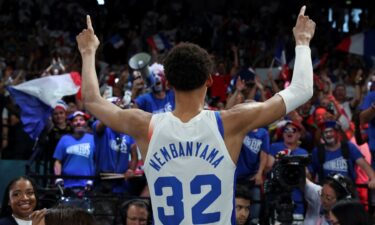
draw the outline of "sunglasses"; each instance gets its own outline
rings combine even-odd
[[[283,132],[286,133],[296,133],[297,131],[297,129],[295,128],[289,127],[287,127],[283,129]]]

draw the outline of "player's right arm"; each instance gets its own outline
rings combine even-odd
[[[136,139],[141,150],[147,148],[147,135],[149,122],[151,118],[151,114],[138,109],[131,109],[123,110],[103,98],[100,94],[98,81],[95,66],[95,57],[96,51],[99,45],[99,41],[93,29],[90,17],[87,15],[87,28],[85,29],[76,37],[79,49],[82,59],[82,96],[84,105],[87,110],[106,125],[116,131],[128,134]]]

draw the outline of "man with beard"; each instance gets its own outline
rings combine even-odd
[[[320,127],[321,129],[323,144],[314,149],[312,153],[312,162],[309,167],[309,171],[313,177],[317,175],[320,182],[326,177],[332,174],[341,174],[350,177],[354,181],[356,176],[354,166],[356,164],[365,171],[369,178],[370,179],[368,185],[371,189],[375,188],[375,173],[371,167],[364,158],[356,146],[345,139],[345,136],[341,130],[340,125],[335,121],[325,121]]]
[[[87,133],[87,123],[88,115],[80,111],[76,111],[67,118],[71,121],[71,125],[73,129],[73,133],[62,136],[56,147],[53,157],[57,160],[55,160],[54,169],[55,175],[86,176],[95,176],[94,159],[94,154],[95,148],[94,139],[92,134]],[[63,183],[66,188],[81,189],[88,185],[92,186],[92,181],[84,179],[67,179],[63,180],[60,178],[56,179],[56,183]]]

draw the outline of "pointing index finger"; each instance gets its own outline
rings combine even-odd
[[[304,6],[301,7],[299,15],[300,15],[304,16],[306,8],[305,4]]]
[[[87,28],[93,30],[91,19],[89,15],[86,16]]]

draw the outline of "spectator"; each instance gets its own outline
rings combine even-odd
[[[97,190],[104,192],[112,191],[114,193],[123,193],[125,192],[130,193],[129,183],[125,181],[133,177],[137,164],[138,159],[137,154],[137,147],[133,138],[127,135],[116,132],[110,128],[105,126],[106,125],[97,119],[92,125],[94,134],[95,148],[95,164],[97,172],[102,173],[120,173],[124,174],[124,180],[115,180],[106,182],[104,181],[100,181],[100,187],[97,186]],[[119,106],[121,105],[121,99],[114,97],[110,100],[115,104]]]
[[[135,199],[124,202],[120,208],[121,212],[122,222],[123,225],[150,225],[151,223],[151,214],[149,205],[145,200],[139,199]]]
[[[53,127],[49,130],[48,135],[48,143],[46,147],[46,149],[44,149],[45,162],[48,169],[47,171],[51,174],[55,173],[54,172],[54,163],[53,154],[59,141],[63,135],[69,134],[72,133],[72,129],[70,125],[68,124],[67,119],[67,113],[66,115],[67,106],[64,101],[60,100],[57,104],[54,109],[52,113],[52,119]]]
[[[271,144],[270,149],[268,156],[267,165],[268,170],[273,166],[279,154],[294,155],[308,155],[308,152],[306,150],[299,147],[299,142],[301,135],[302,129],[302,125],[295,121],[286,121],[286,122],[282,129],[283,133],[283,142],[279,142]],[[292,192],[292,198],[296,205],[294,210],[293,217],[296,221],[303,221],[303,218],[305,211],[303,203],[303,195],[301,190],[295,187]]]
[[[319,224],[324,225],[328,225],[329,219],[329,211],[336,202],[343,199],[348,199],[355,198],[356,194],[354,185],[350,178],[343,176],[340,174],[334,174],[336,175],[329,176],[324,179],[322,186],[316,184],[307,179],[304,190],[304,196],[307,203],[306,215],[303,225],[314,225]]]
[[[151,76],[154,76],[154,82],[151,87],[152,91],[151,93],[146,93],[139,96],[135,99],[135,107],[139,108],[147,112],[153,113],[168,112],[174,110],[175,106],[175,102],[174,95],[173,91],[168,88],[166,80],[164,74],[164,67],[159,64],[153,64],[150,68],[151,72]]]
[[[359,202],[354,200],[349,199],[345,199],[337,202],[333,207],[330,212],[330,221],[332,225],[368,225],[372,224],[369,219],[368,215],[363,205]]]
[[[1,208],[0,221],[0,225],[31,225],[32,222],[30,216],[37,207],[38,205],[38,199],[37,188],[33,181],[29,178],[22,176],[12,180],[8,185],[5,190],[4,194]]]
[[[248,190],[250,188],[245,185],[243,185],[237,184],[236,188],[235,197],[236,221],[236,225],[246,225],[250,214],[251,200]]]
[[[267,154],[269,151],[269,135],[267,130],[263,128],[259,128],[249,132],[244,138],[239,158],[237,164],[236,174],[237,176],[237,183],[246,184],[250,184],[250,195],[253,202],[252,203],[250,209],[250,224],[258,224],[259,220],[260,213],[261,207],[261,190],[263,183],[264,176],[264,172],[267,161]]]
[[[76,111],[68,118],[71,122],[73,133],[71,134],[64,135],[57,144],[55,152],[53,156],[56,159],[54,167],[55,175],[62,175],[93,176],[95,175],[94,160],[94,156],[95,148],[94,139],[92,134],[87,133],[87,123],[88,115],[80,111]],[[64,186],[68,188],[79,189],[85,188],[88,185],[92,186],[92,181],[85,179],[65,179],[64,181],[60,179],[56,179],[56,182],[63,182]]]
[[[354,181],[356,177],[354,166],[356,164],[365,171],[370,180],[368,184],[369,188],[375,188],[375,174],[372,168],[366,161],[356,146],[345,139],[345,135],[342,134],[339,124],[335,121],[326,121],[321,125],[322,137],[324,143],[313,150],[312,155],[312,161],[309,167],[309,172],[314,176],[312,177],[318,176],[318,181],[322,183],[322,179],[332,173],[339,173],[343,175],[348,176]]]
[[[34,212],[31,216],[33,221],[32,225],[63,225],[67,224],[76,225],[96,225],[96,220],[94,216],[88,212],[83,209],[76,207],[61,205],[57,206],[47,210],[42,210]]]
[[[371,165],[374,170],[375,168],[375,91],[370,91],[365,97],[361,106],[360,107],[361,111],[360,114],[360,123],[363,125],[368,123],[368,127],[367,131],[368,135],[368,142],[370,150],[372,157],[372,161]],[[371,85],[375,84],[373,81]]]

